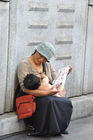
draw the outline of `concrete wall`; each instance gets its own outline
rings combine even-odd
[[[13,106],[14,90],[17,82],[16,73],[17,67],[20,61],[31,54],[33,52],[35,45],[37,45],[43,41],[49,41],[54,44],[56,51],[55,57],[51,61],[55,67],[56,71],[61,67],[65,66],[69,64],[72,65],[73,69],[72,73],[68,77],[65,88],[67,92],[66,96],[71,98],[74,109],[73,110],[72,119],[75,119],[89,115],[93,112],[93,69],[92,63],[93,57],[93,46],[92,48],[93,40],[92,38],[93,34],[93,27],[92,29],[93,21],[92,17],[93,13],[93,0],[77,0],[79,1],[71,0],[33,0],[0,0],[0,100],[0,114],[4,114],[0,116],[0,136],[11,133],[21,131],[25,129],[24,123],[22,121],[18,122],[16,112],[10,113],[4,113],[12,111]]]
[[[67,95],[65,96],[71,97],[80,96],[83,94],[89,93],[93,91],[92,86],[93,81],[91,77],[88,80],[88,71],[91,64],[90,59],[92,59],[92,47],[90,47],[91,39],[92,41],[91,35],[89,30],[90,24],[86,21],[92,19],[92,10],[90,9],[88,14],[88,0],[80,0],[76,1],[72,0],[60,0],[55,0],[55,2],[52,0],[19,0],[12,0],[9,2],[0,2],[1,6],[2,7],[7,6],[5,14],[6,18],[0,22],[0,24],[4,25],[5,23],[6,28],[6,32],[4,32],[0,38],[4,40],[6,35],[6,43],[0,46],[3,50],[2,52],[4,59],[4,63],[3,62],[1,57],[0,61],[3,65],[5,63],[3,72],[2,77],[0,80],[1,85],[1,89],[0,94],[2,97],[2,101],[0,109],[0,113],[8,112],[12,111],[15,83],[16,85],[16,72],[17,66],[21,60],[30,55],[34,51],[34,46],[38,44],[43,41],[49,41],[55,45],[56,51],[55,57],[51,61],[54,65],[56,71],[61,67],[65,66],[69,64],[72,65],[73,69],[72,73],[68,77],[66,85]],[[87,31],[87,25],[89,25],[88,30],[89,37],[86,35]],[[92,0],[91,0],[89,4],[92,5]],[[0,64],[0,69],[2,69],[2,65]],[[3,82],[5,83],[2,83],[2,79],[4,79]],[[87,38],[87,44],[85,43]],[[2,30],[3,30],[4,26],[3,26]],[[91,24],[92,26],[92,21]],[[9,22],[9,27],[8,25]]]

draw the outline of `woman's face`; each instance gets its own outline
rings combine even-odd
[[[38,52],[36,51],[35,55],[34,53],[35,62],[38,66],[39,65],[42,63],[47,62],[47,59],[42,55]]]

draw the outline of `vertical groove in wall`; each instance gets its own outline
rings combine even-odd
[[[6,78],[6,89],[5,90],[7,94],[7,88],[8,76],[8,67],[9,55],[10,54],[9,51],[9,42],[10,30],[10,25],[9,27],[10,23],[10,7],[9,9],[9,13],[8,11],[9,16],[7,17],[9,17],[8,28],[8,42],[7,55],[7,65]],[[6,100],[5,98],[4,109],[5,111],[6,108]],[[5,97],[6,99],[6,96]]]
[[[15,70],[14,72],[15,69],[12,69],[15,67],[15,63],[14,59],[15,61],[15,56],[16,52],[15,49],[16,51],[16,46],[13,46],[17,43],[15,43],[16,37],[16,31],[15,33],[16,27],[18,25],[14,25],[17,23],[13,22],[17,20],[15,20],[16,16],[16,10],[18,0],[14,1],[15,0],[11,0],[9,4],[9,26],[8,41],[8,50],[7,61],[8,59],[7,64],[7,80],[6,91],[6,95],[5,110],[7,112],[12,111],[13,107],[13,101],[14,93],[13,95],[14,91],[14,85],[10,83],[14,83]],[[12,18],[12,14],[15,14],[13,17],[13,20]],[[11,100],[7,101],[7,99],[8,98]],[[15,30],[12,29],[14,28]],[[15,13],[12,13],[13,12]],[[14,82],[11,82],[12,81]]]
[[[86,27],[87,31],[86,29],[86,34],[85,38],[86,42],[85,45],[84,58],[84,62],[83,75],[83,79],[82,92],[84,95],[84,87],[85,75],[86,62],[86,55],[87,43],[87,37],[88,33],[87,35],[88,27],[88,23],[89,11],[89,6],[87,10],[88,11],[87,13],[87,17],[86,21],[87,19]]]

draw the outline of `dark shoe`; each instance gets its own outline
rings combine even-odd
[[[30,132],[30,130],[27,134],[27,136],[38,136],[39,132],[34,132],[36,131]]]
[[[69,134],[67,130],[66,130],[61,134],[68,135]]]
[[[27,136],[37,136],[39,133],[33,126],[29,125],[28,124]]]
[[[35,131],[35,128],[31,125],[27,125],[28,130],[33,131]]]

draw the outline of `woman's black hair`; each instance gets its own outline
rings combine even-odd
[[[33,74],[27,74],[23,81],[25,88],[33,90],[37,89],[40,85],[40,78]]]
[[[31,56],[35,54],[37,51],[36,49],[31,55]]]

